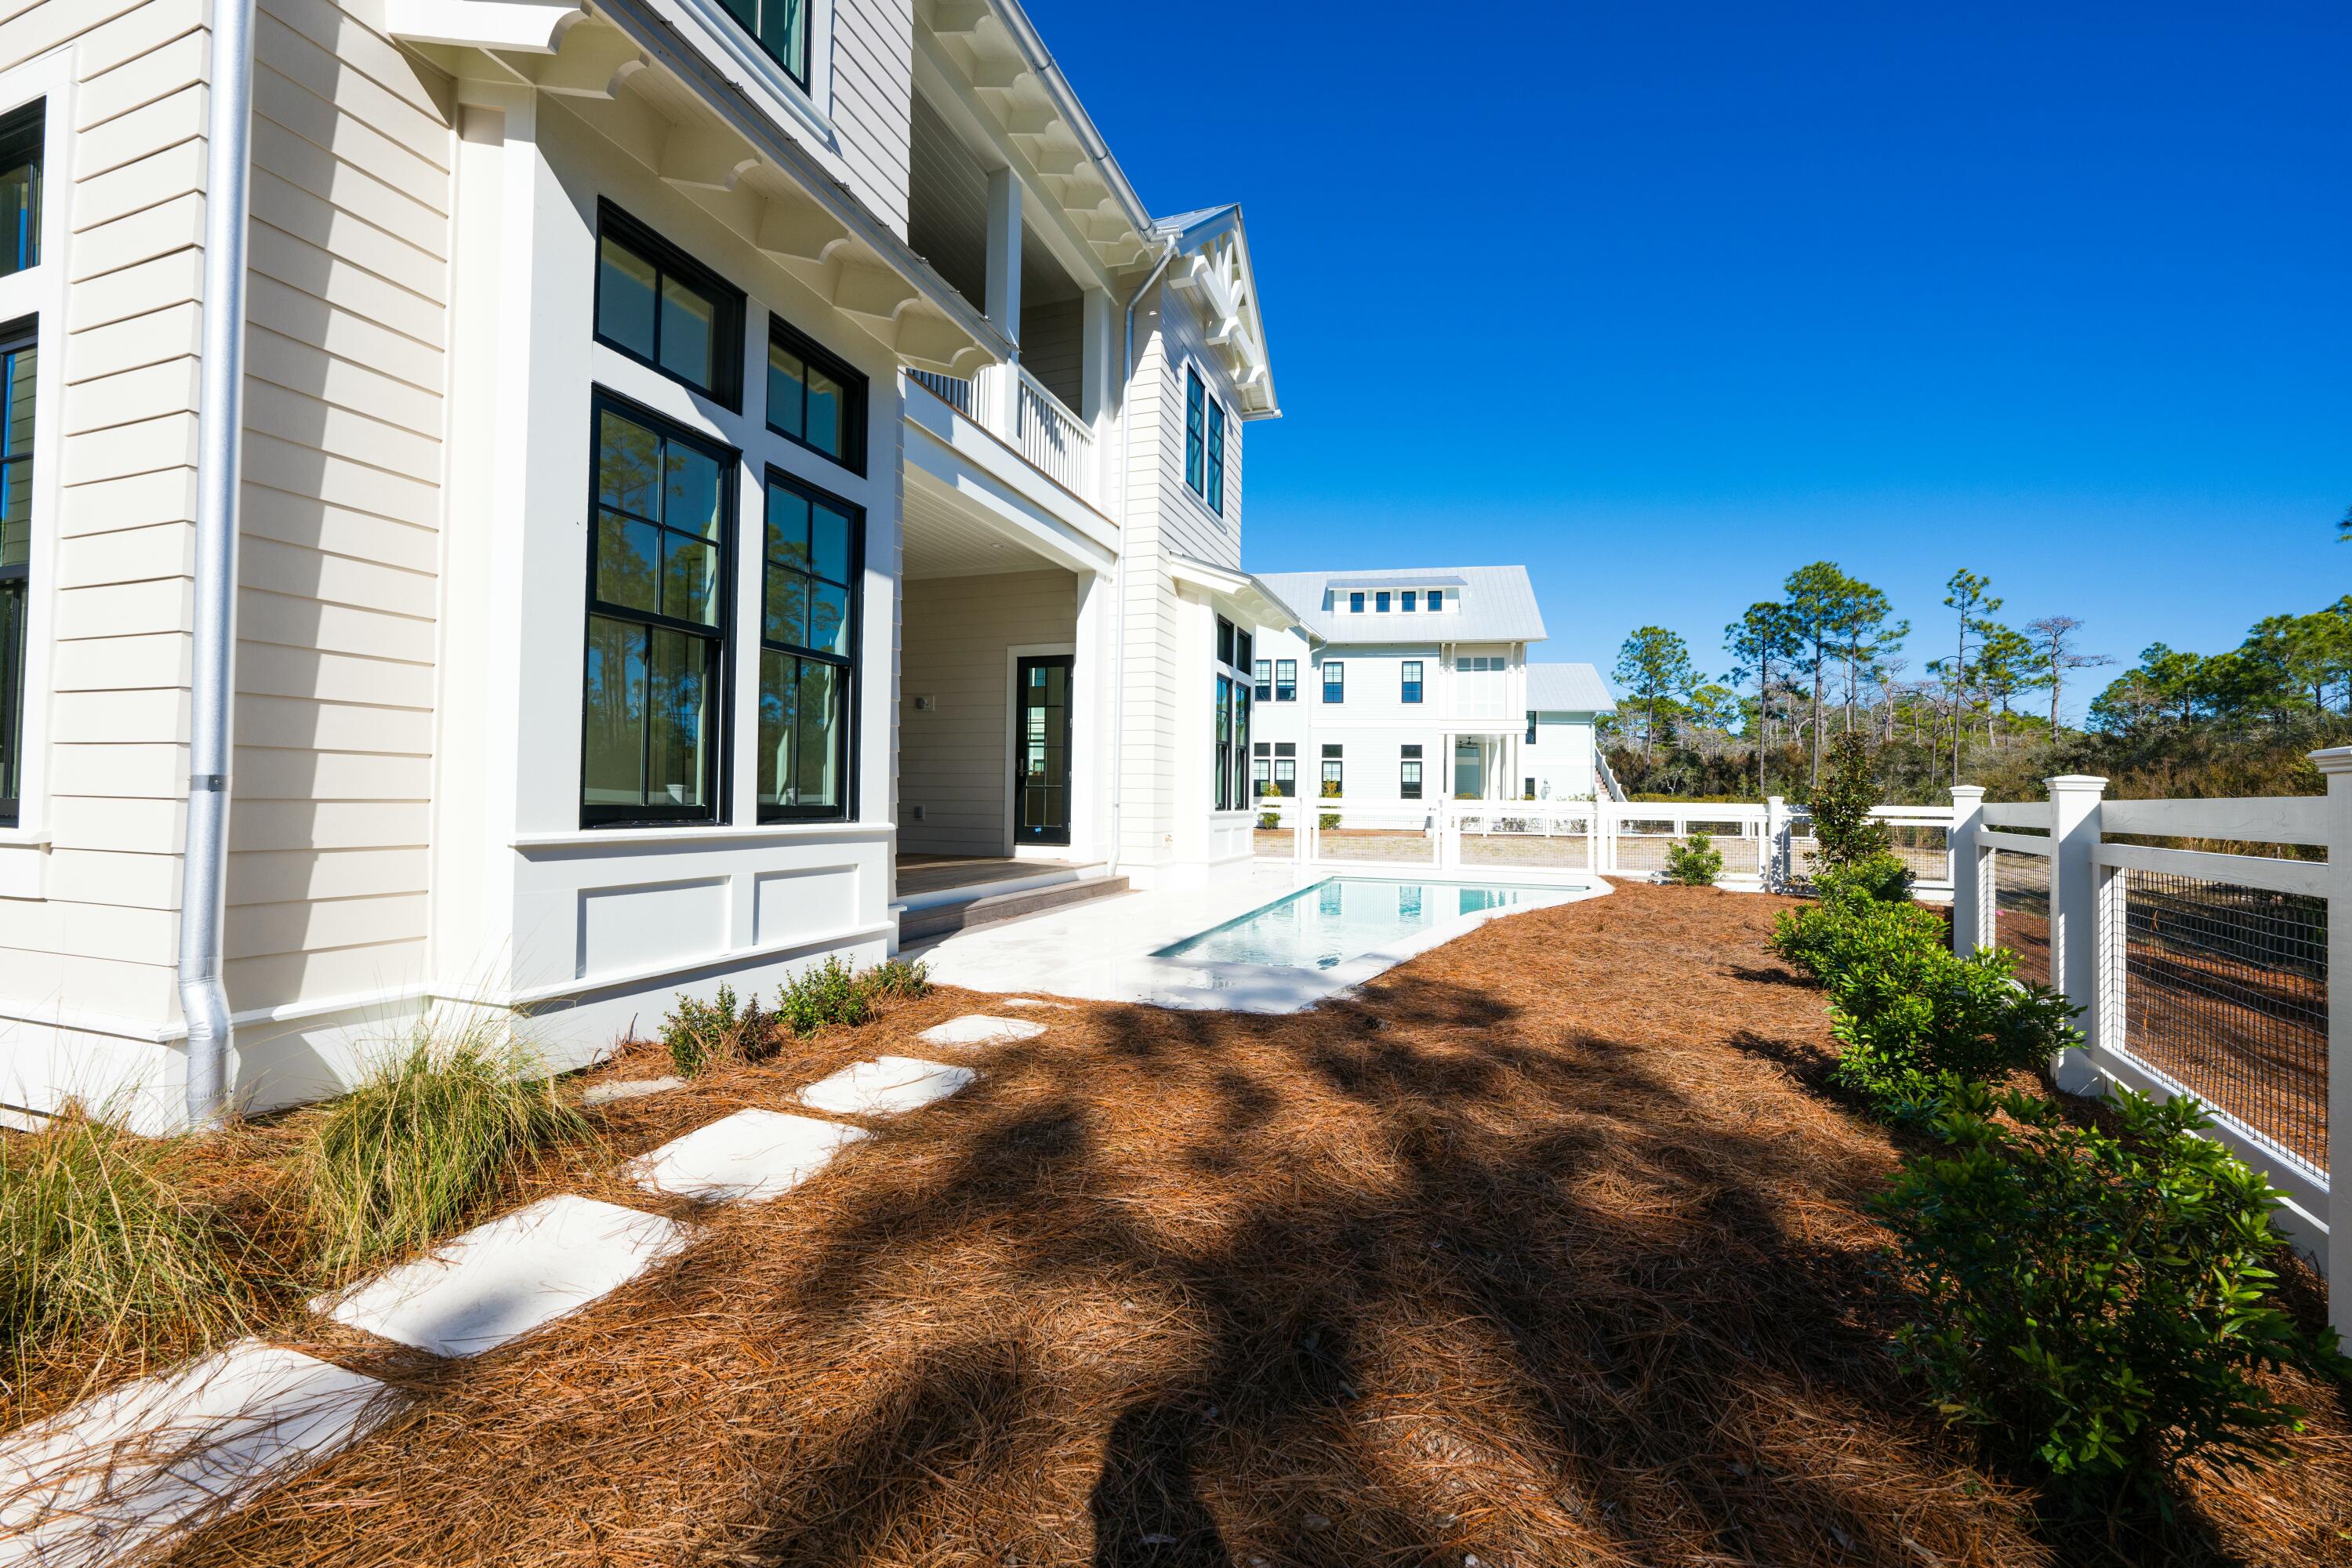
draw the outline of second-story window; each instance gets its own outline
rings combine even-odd
[[[1367,596],[1365,593],[1358,591],[1349,594],[1349,609],[1351,614],[1363,614],[1366,609]]]
[[[766,424],[770,429],[856,472],[864,473],[864,436],[866,378],[772,314],[768,362]]]
[[[1412,613],[1416,610],[1417,601],[1417,591],[1406,590],[1402,593],[1402,610],[1405,613]]]
[[[1322,666],[1322,701],[1328,705],[1337,705],[1344,702],[1344,663],[1340,661],[1326,661]]]
[[[1290,702],[1297,700],[1297,661],[1286,659],[1276,661],[1275,700],[1281,702]]]
[[[721,0],[727,9],[759,45],[804,92],[809,87],[809,0]]]
[[[714,399],[731,411],[740,410],[744,295],[607,202],[599,210],[599,259],[594,304],[595,338],[608,346]]]
[[[1528,711],[1527,715],[1526,743],[1533,745],[1538,742],[1538,716],[1536,711]]]
[[[1221,404],[1211,396],[1206,401],[1206,467],[1203,494],[1213,510],[1223,516],[1223,510],[1225,458],[1225,415]]]
[[[30,103],[0,120],[0,276],[11,275],[39,265],[46,108],[46,99]]]
[[[1255,700],[1262,702],[1272,700],[1272,661],[1255,660],[1254,666],[1254,681]]]
[[[1391,592],[1381,591],[1376,594],[1376,613],[1386,614],[1391,611],[1392,601]]]
[[[1197,373],[1188,368],[1185,423],[1185,481],[1188,487],[1205,496],[1205,389]]]
[[[1422,660],[1409,660],[1401,662],[1401,700],[1407,704],[1418,704],[1423,701],[1423,668]]]

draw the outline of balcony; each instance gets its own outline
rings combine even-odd
[[[908,379],[960,413],[1022,457],[1032,468],[1098,512],[1107,509],[1100,465],[1093,427],[1021,364],[988,367],[971,379],[959,379],[922,371],[908,371]]]

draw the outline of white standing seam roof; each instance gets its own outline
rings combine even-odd
[[[1616,711],[1613,698],[1596,667],[1589,663],[1530,663],[1526,667],[1528,707],[1534,711],[1604,713]]]
[[[1352,645],[1443,641],[1460,643],[1542,641],[1548,637],[1530,579],[1524,565],[1504,565],[1259,574],[1259,580],[1299,615],[1301,626],[1328,644]],[[1454,603],[1435,615],[1425,611],[1350,614],[1344,607],[1344,595],[1354,590],[1442,587]]]

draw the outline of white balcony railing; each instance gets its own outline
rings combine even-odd
[[[910,378],[1021,454],[1033,468],[1089,503],[1098,504],[1099,467],[1092,427],[1024,368],[1014,365],[986,369],[971,379],[958,379],[919,370],[908,372]]]

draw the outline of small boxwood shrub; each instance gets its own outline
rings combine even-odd
[[[1692,832],[1685,842],[1670,844],[1666,854],[1665,879],[1669,883],[1689,886],[1712,886],[1722,872],[1723,854],[1714,848],[1709,835]]]
[[[1340,814],[1336,812],[1324,812],[1318,814],[1318,828],[1325,830],[1333,830],[1339,827],[1341,818]]]
[[[1814,892],[1824,899],[1848,893],[1879,902],[1903,902],[1911,899],[1913,876],[1907,866],[1892,851],[1870,854],[1843,865],[1824,866],[1814,874]]]
[[[2253,1379],[2259,1370],[2290,1365],[2345,1377],[2352,1363],[2305,1334],[2268,1299],[2279,1241],[2268,1221],[2280,1198],[2263,1178],[2200,1132],[2209,1120],[2189,1096],[2160,1104],[2127,1091],[2114,1098],[2114,1131],[2068,1125],[2049,1100],[1945,1079],[1933,1128],[1942,1147],[1913,1156],[1875,1207],[1895,1234],[1916,1290],[1917,1316],[1899,1332],[1901,1353],[1923,1373],[1946,1417],[2068,1482],[2165,1479],[2187,1464],[2226,1469],[2279,1455],[2281,1435],[2300,1430],[2303,1412]]]

